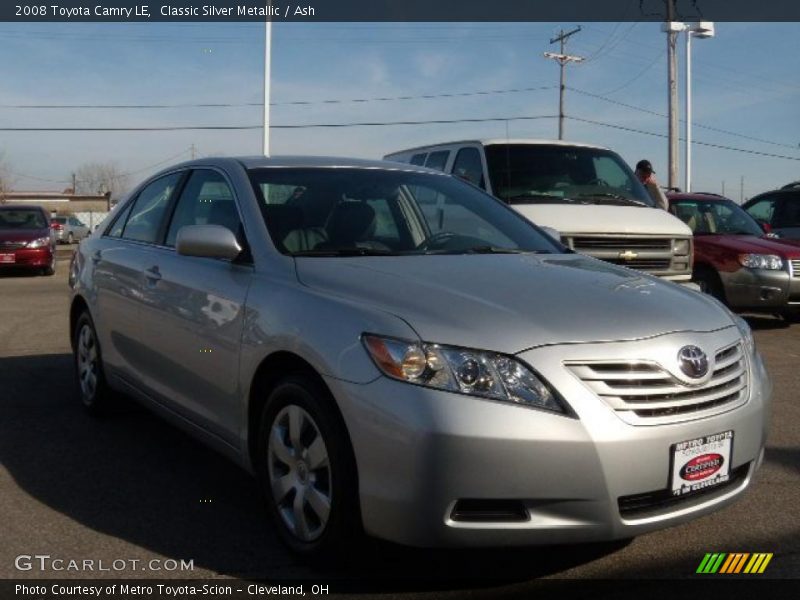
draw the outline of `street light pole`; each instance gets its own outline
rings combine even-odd
[[[685,100],[686,104],[685,127],[685,189],[686,193],[691,193],[691,142],[692,118],[691,109],[692,105],[691,96],[691,48],[692,30],[687,28],[686,33],[686,81]]]
[[[271,82],[271,45],[272,23],[271,18],[268,16],[265,22],[264,64],[263,106],[263,127],[262,150],[264,156],[270,157],[270,104]],[[271,7],[271,2],[267,2],[267,8]]]
[[[692,37],[703,39],[712,38],[715,34],[714,22],[698,22],[696,23],[690,23],[685,25],[686,38],[686,99],[685,138],[685,189],[687,193],[691,191],[691,171],[692,117],[691,62]]]

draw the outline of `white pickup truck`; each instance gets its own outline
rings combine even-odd
[[[414,148],[386,155],[384,159],[437,169],[460,176],[510,204],[519,212],[538,225],[556,230],[560,234],[562,243],[579,252],[680,283],[689,283],[692,272],[692,232],[681,220],[658,208],[625,162],[613,151],[597,146],[556,141],[520,139],[459,141]]]

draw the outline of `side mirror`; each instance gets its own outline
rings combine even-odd
[[[235,236],[228,228],[218,225],[189,225],[181,228],[178,233],[176,241],[176,249],[179,255],[233,260],[240,255],[242,249]]]
[[[553,228],[545,226],[539,226],[546,234],[557,242],[561,243],[561,236],[559,232]]]

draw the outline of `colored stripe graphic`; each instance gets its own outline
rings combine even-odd
[[[706,553],[695,573],[704,574],[737,574],[741,573],[750,574],[762,574],[773,557],[773,553]]]

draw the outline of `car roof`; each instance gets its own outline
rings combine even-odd
[[[351,168],[417,171],[442,175],[441,171],[389,161],[342,157],[320,156],[303,156],[293,155],[268,157],[260,155],[251,155],[247,156],[223,157],[208,157],[184,162],[173,166],[168,169],[196,166],[223,166],[234,161],[240,163],[245,169],[268,168]]]
[[[600,146],[585,143],[559,140],[528,138],[475,138],[468,139],[440,142],[418,146],[401,150],[390,152],[387,156],[395,155],[408,152],[429,150],[437,147],[468,144],[478,144],[483,146],[512,144],[517,145],[554,145],[558,146],[590,148],[602,150],[608,149]]]
[[[800,188],[786,188],[782,188],[766,191],[756,195],[745,202],[742,206],[747,206],[761,199],[766,196],[775,197],[796,199],[800,199]]]

